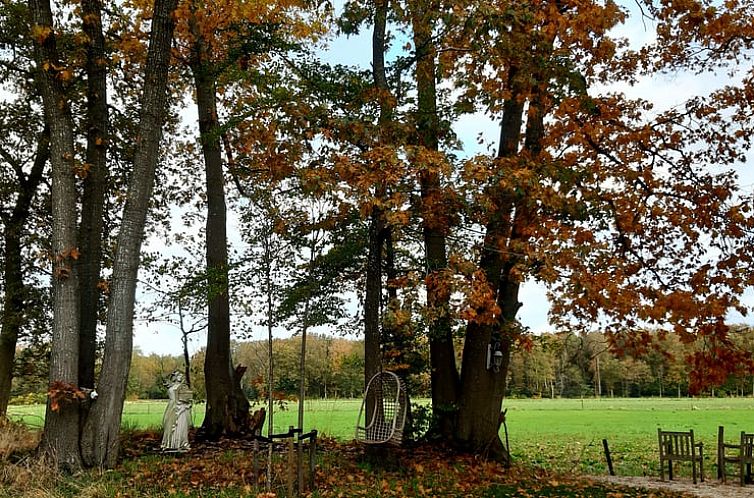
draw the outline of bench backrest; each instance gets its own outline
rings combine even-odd
[[[752,460],[754,460],[754,433],[746,433],[742,431],[741,434],[741,457],[743,461],[753,463]]]
[[[658,428],[658,436],[660,455],[661,459],[678,460],[691,460],[695,458],[695,449],[694,434],[693,430],[687,431],[663,431]]]

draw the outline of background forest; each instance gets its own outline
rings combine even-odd
[[[608,349],[605,335],[596,332],[582,335],[564,333],[537,335],[528,346],[513,353],[509,367],[506,396],[530,398],[627,397],[689,397],[689,366],[685,358],[694,349],[681,344],[673,335],[661,341],[655,338],[656,349],[644,356],[618,355]],[[307,397],[315,399],[359,398],[364,388],[364,341],[313,335],[308,340],[306,369]],[[167,395],[167,377],[175,370],[184,370],[184,358],[178,355],[143,354],[137,347],[133,355],[127,390],[128,399],[165,399]],[[42,403],[46,400],[47,376],[47,359],[45,354],[35,356],[31,350],[21,350],[10,404]],[[258,404],[266,398],[268,365],[266,341],[233,342],[234,359],[249,368],[240,383],[248,398]],[[273,397],[280,401],[295,400],[299,392],[299,368],[300,338],[276,339],[273,343],[273,358],[276,368]],[[754,396],[754,375],[748,372],[733,374],[721,385],[712,387],[695,395],[710,396]],[[404,366],[413,398],[428,398],[431,394],[429,374],[426,370],[426,352],[417,356],[414,364]],[[191,356],[190,371],[191,386],[198,400],[206,397],[203,367],[207,352],[201,350]],[[754,355],[754,329],[740,326],[731,336],[738,346]]]

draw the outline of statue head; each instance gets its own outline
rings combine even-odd
[[[169,376],[169,380],[171,384],[177,383],[181,383],[184,381],[184,377],[183,373],[177,370],[176,370]]]

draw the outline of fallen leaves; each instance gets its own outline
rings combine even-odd
[[[534,467],[525,462],[518,462],[509,470],[498,464],[454,452],[440,445],[428,445],[390,449],[370,455],[363,446],[356,443],[340,443],[332,439],[322,438],[319,443],[315,478],[317,498],[333,498],[474,497],[494,498],[501,497],[644,498],[680,498],[684,495],[667,491],[648,491],[592,481],[576,475],[564,475]],[[159,452],[160,434],[147,432],[135,432],[123,439],[125,459],[121,471],[128,484],[122,492],[123,497],[157,496],[158,492],[190,497],[225,495],[242,497],[271,498],[285,495],[287,469],[285,456],[277,453],[273,458],[274,474],[271,491],[265,491],[266,448],[255,451],[253,441],[241,439],[224,439],[213,442],[193,441],[191,452],[178,456],[162,456]]]

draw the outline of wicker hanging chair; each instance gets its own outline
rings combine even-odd
[[[396,374],[392,372],[387,371],[377,373],[372,377],[367,385],[359,414],[356,430],[356,439],[366,444],[387,444],[400,445],[406,420],[408,398],[404,384]]]

